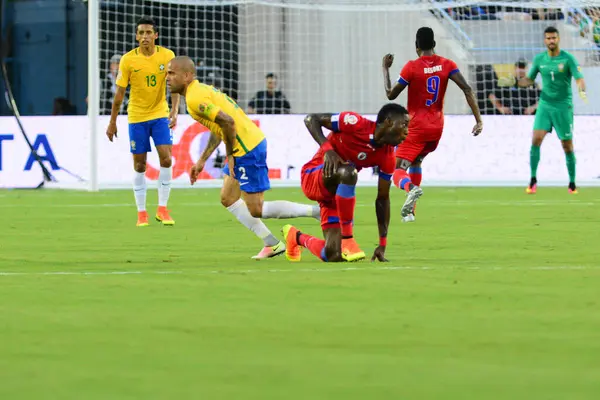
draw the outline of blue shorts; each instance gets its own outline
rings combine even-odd
[[[134,154],[139,154],[151,152],[150,137],[152,137],[155,146],[164,145],[172,145],[173,141],[172,133],[169,127],[169,122],[168,118],[161,118],[137,123],[130,123],[129,126],[130,152]]]
[[[248,153],[240,157],[234,157],[235,163],[234,174],[235,172],[235,179],[239,182],[241,190],[247,193],[259,193],[264,192],[270,189],[270,183],[268,173],[268,167],[266,162],[267,154],[267,142],[266,138]],[[229,169],[227,163],[223,169],[224,174],[229,175]]]

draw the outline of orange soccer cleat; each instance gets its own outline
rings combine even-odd
[[[138,212],[138,219],[136,225],[138,227],[145,227],[149,225],[147,211],[142,211]]]
[[[359,247],[354,238],[347,239],[342,239],[342,257],[345,261],[352,262],[361,260],[365,258],[365,254]]]
[[[164,206],[159,206],[157,210],[156,216],[156,220],[166,226],[172,226],[176,223],[175,222],[171,217],[169,213],[169,210]]]
[[[534,177],[532,177],[528,186],[526,189],[526,193],[529,194],[536,194],[537,188],[537,179]]]
[[[297,239],[298,229],[288,224],[283,227],[282,231],[286,244],[286,260],[293,262],[299,262],[301,259],[302,247],[297,243]]]

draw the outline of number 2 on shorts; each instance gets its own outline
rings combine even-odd
[[[241,174],[240,179],[243,180],[247,180],[248,178],[246,174],[246,172],[245,167],[238,167],[239,171]]]

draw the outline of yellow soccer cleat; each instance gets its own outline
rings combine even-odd
[[[349,239],[342,239],[342,257],[345,261],[352,262],[359,261],[365,259],[366,255],[359,247],[353,237]]]
[[[149,226],[148,220],[148,216],[147,211],[142,211],[138,212],[138,219],[136,225],[138,227],[144,227]]]
[[[168,210],[163,206],[159,206],[156,215],[156,220],[166,226],[172,226],[176,223],[175,222],[171,217]]]
[[[298,229],[288,224],[283,227],[282,230],[283,236],[286,243],[286,260],[293,262],[297,262],[301,261],[302,248],[297,242],[297,237]]]
[[[574,182],[570,182],[568,188],[568,192],[571,194],[578,194],[578,191]]]

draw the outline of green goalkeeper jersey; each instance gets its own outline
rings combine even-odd
[[[583,78],[581,68],[573,55],[568,52],[561,50],[559,54],[553,57],[549,55],[547,51],[539,54],[534,58],[531,69],[527,77],[534,81],[539,72],[542,77],[542,89],[540,99],[541,103],[556,107],[572,106],[572,95],[571,82],[572,78],[578,79]]]

